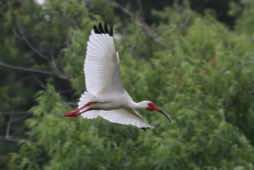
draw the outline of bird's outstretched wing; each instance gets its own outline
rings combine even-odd
[[[88,111],[82,114],[82,117],[89,119],[93,119],[99,117],[100,117],[109,121],[113,123],[116,123],[126,125],[131,125],[140,128],[153,128],[153,126],[149,124],[138,114],[136,114],[136,112],[129,109],[117,109],[113,110],[96,110]]]
[[[115,49],[113,37],[113,28],[107,25],[108,24],[103,25],[100,23],[99,25],[94,27],[90,34],[89,39],[87,43],[87,48],[85,62],[84,66],[85,78],[86,87],[88,92],[96,96],[100,95],[100,96],[108,94],[120,93],[124,91],[120,77],[120,71],[118,58],[117,53]]]

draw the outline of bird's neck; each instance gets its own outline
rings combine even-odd
[[[145,109],[146,107],[142,101],[140,102],[133,102],[135,101],[131,102],[131,107],[135,109]]]

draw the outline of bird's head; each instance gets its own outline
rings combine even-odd
[[[146,108],[147,110],[151,111],[155,111],[159,112],[160,110],[160,109],[154,102],[148,101]]]
[[[170,121],[171,121],[171,117],[159,107],[153,102],[152,101],[144,100],[146,101],[142,101],[141,104],[143,107],[144,108],[150,111],[153,111],[158,112],[162,114]]]

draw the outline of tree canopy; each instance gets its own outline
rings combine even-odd
[[[254,47],[253,43],[254,27],[254,3],[250,1],[189,0],[177,1],[131,1],[97,0],[92,1],[76,0],[63,1],[57,0],[33,1],[10,0],[5,2],[0,2],[0,77],[0,101],[0,169],[21,170],[38,170],[121,169],[148,169],[173,170],[202,169],[213,170],[218,169],[233,170],[254,169]],[[113,23],[116,34],[116,45],[120,55],[121,77],[125,87],[135,100],[150,99],[171,113],[174,121],[170,124],[159,114],[142,111],[142,114],[157,128],[144,131],[131,126],[124,126],[110,123],[104,120],[68,119],[63,117],[63,113],[76,106],[79,96],[85,89],[83,66],[87,39],[94,24],[100,22]]]

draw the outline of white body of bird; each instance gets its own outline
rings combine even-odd
[[[144,101],[136,103],[133,100],[127,92],[123,87],[120,77],[120,64],[119,57],[114,45],[113,32],[113,28],[107,25],[98,24],[100,25],[94,27],[90,34],[87,46],[86,56],[84,65],[85,81],[87,90],[81,96],[78,104],[78,108],[70,112],[65,113],[65,116],[70,117],[76,117],[81,115],[83,118],[92,119],[100,117],[114,123],[117,123],[127,125],[131,125],[135,126],[139,128],[151,128],[154,127],[147,123],[144,119],[135,109],[146,109],[152,111],[157,111],[163,113],[169,120],[169,117],[156,106],[153,102],[149,101]]]

